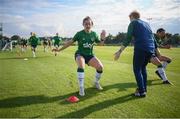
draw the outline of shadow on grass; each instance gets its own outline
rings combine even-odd
[[[147,83],[148,86],[157,85],[162,85],[163,84],[161,79],[157,79],[153,80],[148,80]]]
[[[136,86],[136,84],[132,82],[128,82],[130,83],[118,83],[110,85],[104,86],[103,85],[103,90],[101,91],[98,90],[94,87],[89,88],[85,89],[85,91],[86,95],[82,97],[80,96],[79,96],[78,92],[75,93],[71,95],[65,96],[68,98],[70,96],[74,95],[80,98],[81,101],[83,101],[90,98],[97,96],[97,95],[105,92],[112,89],[117,89],[117,92],[124,91],[125,91],[129,88],[135,88]],[[62,104],[72,104],[68,102],[69,101],[63,100],[59,103]]]
[[[132,82],[127,82],[129,83],[118,83],[111,85],[103,86],[103,90],[101,91],[98,90],[94,87],[85,89],[86,95],[87,96],[81,97],[79,96],[78,92],[70,94],[71,95],[68,95],[64,96],[68,98],[70,96],[74,95],[80,98],[81,101],[83,101],[87,99],[91,98],[98,95],[98,94],[106,92],[107,90],[116,89],[117,89],[117,92],[124,91],[125,91],[129,88],[134,88],[134,91],[137,87],[136,83]],[[161,80],[156,79],[158,80],[148,80],[147,82],[148,86],[160,85],[163,83],[158,82]],[[69,101],[63,100],[59,103],[62,104],[72,104],[68,102]],[[132,93],[134,93],[133,91]]]
[[[66,114],[59,117],[57,118],[83,118],[94,112],[104,109],[117,104],[121,104],[132,100],[138,99],[140,99],[136,97],[131,94],[129,94],[127,95],[113,99],[108,100],[101,102],[99,102],[97,103],[84,108],[77,111],[71,112]]]
[[[50,103],[58,101],[60,101],[60,104],[71,104],[67,102],[66,99],[71,96],[74,95],[78,97],[78,92],[72,92],[74,93],[70,93],[65,95],[56,96],[54,97],[49,97],[44,95],[40,95],[24,96],[9,98],[0,100],[0,108],[6,108],[19,107],[26,106],[34,104],[39,104]],[[136,88],[136,84],[134,82],[130,82],[128,83],[118,83],[110,85],[105,86],[103,87],[104,89],[103,91],[99,91],[94,88],[89,88],[85,89],[86,93],[87,93],[86,96],[82,97],[79,97],[81,101],[83,101],[85,100],[93,97],[100,93],[102,93],[108,90],[113,89],[118,89],[118,91],[125,91],[129,88]],[[151,83],[153,81],[148,81],[150,82],[149,84],[150,86],[154,84]],[[122,97],[117,100],[125,99]],[[156,85],[158,85],[159,84],[155,84]]]
[[[31,117],[29,118],[40,118],[42,116],[38,115],[37,116]]]
[[[135,98],[134,94],[129,94],[127,95],[113,99],[102,101],[104,102],[99,102],[97,103],[84,108],[73,112],[68,113],[64,115],[59,116],[58,118],[83,118],[94,112],[99,111],[106,108],[113,106],[113,105],[125,103],[132,100],[141,99],[136,97]],[[136,86],[136,84],[134,83],[120,83],[116,84],[107,86],[105,86],[105,90],[104,91],[108,90],[112,88],[119,88],[119,91],[123,91],[127,89],[128,88],[135,88]],[[151,83],[153,82],[160,81],[158,80],[148,80],[147,82],[149,86],[158,85],[163,84],[161,83]],[[70,103],[64,102],[64,104],[68,104]],[[89,98],[89,96],[86,97]]]
[[[50,103],[57,101],[61,101],[62,104],[66,104],[66,100],[64,100],[73,95],[78,96],[78,92],[74,92],[72,93],[68,93],[70,94],[63,95],[52,97],[48,97],[44,95],[36,95],[28,96],[24,96],[9,98],[1,100],[0,101],[0,108],[5,108],[18,107],[25,106],[33,104]],[[82,97],[80,97],[81,99],[81,101],[88,99],[92,97],[96,96],[96,94],[105,92],[105,91],[116,88],[119,90],[123,90],[121,91],[128,89],[126,88],[136,87],[136,84],[131,82],[129,83],[120,83],[104,86],[104,90],[103,91],[99,91],[94,88],[90,87],[92,88],[87,88],[85,91],[87,92],[86,96]]]

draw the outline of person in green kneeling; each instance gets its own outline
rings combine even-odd
[[[84,86],[84,72],[85,64],[92,67],[96,69],[95,80],[95,86],[98,90],[102,90],[103,89],[100,84],[99,82],[101,77],[101,75],[103,72],[103,65],[99,59],[94,55],[93,51],[93,47],[96,42],[99,45],[103,45],[105,40],[106,34],[105,30],[103,30],[101,34],[101,38],[100,39],[96,32],[92,31],[91,28],[93,27],[93,23],[92,19],[88,16],[83,19],[83,23],[84,29],[76,33],[72,40],[71,40],[66,43],[59,49],[58,50],[54,49],[53,50],[53,51],[57,51],[59,52],[65,49],[77,41],[78,43],[78,49],[75,53],[75,60],[77,64],[78,67],[77,70],[79,85],[79,94],[80,96],[84,96],[85,95]]]

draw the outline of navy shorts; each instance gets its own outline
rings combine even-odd
[[[59,44],[54,44],[54,47],[59,47],[61,45]]]
[[[36,45],[31,45],[32,48],[36,48],[38,46]]]
[[[44,40],[43,45],[48,45],[48,42],[45,42]]]
[[[85,62],[88,66],[89,61],[95,56],[93,55],[84,55],[76,52],[75,55],[74,59],[75,57],[75,61],[78,56],[82,56],[85,60]]]

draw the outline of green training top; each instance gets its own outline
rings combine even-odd
[[[53,38],[54,42],[55,45],[59,45],[61,40],[62,39],[58,36],[54,36]]]
[[[100,43],[100,40],[97,34],[95,33],[97,32],[91,31],[90,33],[86,33],[84,30],[77,32],[73,38],[74,43],[76,40],[78,43],[78,50],[76,52],[81,54],[84,55],[94,55],[93,53],[93,49],[94,43]]]
[[[163,44],[163,42],[161,38],[160,38],[155,34],[154,33],[154,37],[156,41],[158,47]]]
[[[35,36],[31,36],[29,39],[29,40],[32,46],[33,45],[38,45],[39,38]]]

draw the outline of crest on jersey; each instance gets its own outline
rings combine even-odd
[[[96,38],[91,38],[91,42],[92,40],[94,43],[95,39]]]

